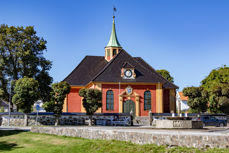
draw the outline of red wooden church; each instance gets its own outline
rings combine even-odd
[[[82,104],[82,99],[79,95],[79,90],[82,88],[92,88],[102,90],[102,108],[96,112],[109,113],[128,113],[132,110],[136,116],[147,116],[149,111],[157,113],[165,113],[176,112],[176,89],[178,87],[164,78],[159,74],[147,63],[140,57],[133,57],[124,50],[119,43],[116,34],[114,16],[113,21],[112,30],[109,42],[105,48],[105,56],[86,56],[81,62],[64,80],[71,85],[71,90],[66,99],[64,105],[64,112],[86,112]]]

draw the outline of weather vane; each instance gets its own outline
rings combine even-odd
[[[115,6],[113,6],[113,18],[115,18],[115,15],[114,15],[117,10]]]

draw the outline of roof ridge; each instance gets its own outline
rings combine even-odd
[[[158,78],[162,78],[159,76],[158,77],[158,73],[156,73],[152,72],[156,70],[152,67],[145,61],[140,57],[137,58],[141,58],[139,59],[141,60],[147,64],[153,71],[149,71],[150,72],[156,74]],[[134,56],[134,60],[142,67],[146,70],[148,71],[148,70],[148,69],[136,60]],[[162,79],[164,79],[163,77]]]
[[[146,71],[151,73],[151,75],[156,74],[158,79],[162,81],[166,81],[161,83],[166,83],[167,81],[167,80],[156,72],[153,72],[155,73],[152,72],[156,70],[154,69],[147,63],[140,57],[140,59],[148,65],[149,65],[151,69],[153,69],[153,71],[148,71],[150,70],[145,67],[140,63],[133,57],[127,52],[123,49],[107,64],[91,81],[93,81],[101,75],[117,58],[122,52],[125,52],[127,56],[128,56],[133,59],[133,61],[141,67]]]
[[[127,51],[126,53],[127,55],[133,58],[133,60],[146,70],[147,70],[144,66],[137,61],[136,61],[135,57],[131,56]],[[141,57],[140,56],[140,58],[141,58]]]
[[[85,56],[82,60],[82,61],[78,63],[78,64],[71,72],[65,79],[64,77],[64,81],[68,82],[71,86],[83,86],[89,83],[95,75],[103,69],[107,64],[108,63],[103,56]]]
[[[139,58],[149,66],[153,71],[151,71],[151,72],[155,71],[156,73],[155,74],[159,76],[164,80],[167,81],[164,83],[169,83],[179,88],[178,86],[164,78],[163,76],[156,72],[156,70],[143,59],[141,57],[137,57]],[[140,65],[141,65],[141,64],[140,63]]]
[[[99,72],[98,75],[97,75],[91,80],[94,81],[98,76],[99,78],[99,74],[100,75],[112,64],[110,63],[114,63],[113,62],[118,56],[119,54],[120,56],[121,52],[125,52],[127,55],[128,56],[133,59],[133,61],[141,67],[148,72],[151,72],[152,75],[152,71],[150,71],[137,61],[136,59],[123,49],[108,63],[104,68],[104,69]],[[159,79],[162,78],[163,80],[161,81],[165,80],[166,81],[166,79],[165,79],[161,76],[158,77],[157,75],[158,80]],[[146,63],[142,58],[141,59]],[[148,62],[147,65],[149,65]],[[153,68],[152,69],[155,71]],[[157,74],[159,73],[154,73]]]
[[[75,71],[80,67],[81,64],[82,66],[83,61],[88,57],[90,57],[88,55],[84,57],[82,61],[81,59],[81,62],[77,65],[78,66],[74,68],[76,69],[73,69],[71,73],[66,77],[65,78],[63,81],[64,81]]]
[[[93,56],[87,55],[83,58],[83,60],[77,65],[77,67],[73,69],[72,72],[67,77],[65,77],[65,79],[63,81],[64,81],[81,66],[80,65],[82,65],[83,62],[87,57],[93,57]],[[99,56],[99,57],[103,57],[103,56]],[[95,57],[95,56],[94,57]],[[97,56],[96,56],[97,57]]]
[[[123,50],[124,52],[124,49],[121,49],[115,57],[110,60],[110,62],[108,62],[108,64],[95,76],[91,81],[95,80],[98,76],[104,72],[109,66],[110,64],[111,66],[111,62],[112,64],[114,60],[120,55]]]
[[[128,62],[124,62],[123,67],[125,67],[127,65],[131,66],[128,68],[133,68],[134,66]]]
[[[103,56],[91,55],[87,55],[84,57],[105,57]]]

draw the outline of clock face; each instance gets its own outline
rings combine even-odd
[[[130,78],[132,75],[132,71],[128,69],[128,70],[125,71],[124,74],[127,78]]]

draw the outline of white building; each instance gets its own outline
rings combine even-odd
[[[188,99],[188,97],[183,95],[183,92],[178,92],[177,90],[176,99],[176,104],[178,112],[179,113],[182,111],[186,111],[190,108],[189,107],[187,103]]]

